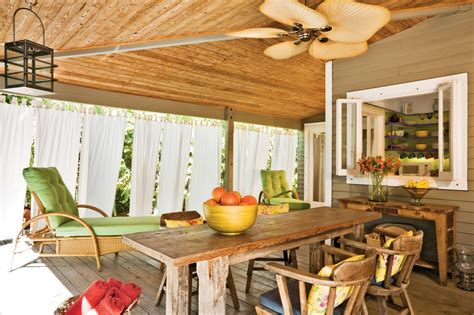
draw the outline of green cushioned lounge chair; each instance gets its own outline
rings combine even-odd
[[[259,199],[259,203],[262,203],[272,205],[278,205],[288,203],[290,210],[301,210],[310,208],[310,204],[304,201],[300,200],[296,191],[289,188],[285,172],[284,170],[260,170],[263,191],[260,194]]]
[[[14,242],[14,257],[18,242],[24,235],[30,240],[34,246],[39,246],[39,256],[95,256],[98,271],[102,269],[100,258],[101,255],[133,250],[122,242],[122,235],[133,233],[153,231],[160,229],[160,218],[155,216],[139,217],[108,217],[105,212],[93,206],[87,205],[77,205],[62,179],[57,169],[53,167],[47,168],[30,168],[23,169],[23,175],[29,189],[39,208],[39,214],[23,224],[22,228]],[[99,213],[104,217],[94,218],[80,218],[78,208],[90,209]],[[55,253],[44,253],[44,245],[51,245],[55,247]],[[46,222],[46,226],[42,228],[37,228],[38,224],[42,220]]]

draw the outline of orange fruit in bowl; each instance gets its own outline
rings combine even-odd
[[[239,206],[245,206],[249,205],[249,204],[245,202],[241,202],[240,201]]]
[[[212,199],[217,203],[219,203],[220,202],[223,195],[227,193],[227,192],[224,188],[220,187],[217,187],[213,189],[212,194]]]
[[[223,194],[221,198],[221,205],[228,206],[234,206],[239,204],[240,202],[240,198],[234,193],[231,192],[229,193],[230,192]]]
[[[236,195],[239,201],[239,204],[241,199],[241,194],[239,192],[235,191],[231,191],[230,193],[232,193]]]
[[[210,205],[218,205],[219,203],[215,201],[215,200],[211,198],[212,199],[210,199],[205,202],[205,204]]]
[[[244,196],[241,200],[241,202],[245,203],[249,205],[257,205],[258,202],[257,202],[256,198],[250,195],[248,195]]]

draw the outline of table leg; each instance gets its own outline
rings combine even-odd
[[[171,265],[167,265],[166,268],[167,275],[166,292],[166,315],[185,314],[189,314],[190,307],[189,302],[190,293],[189,290],[189,280],[190,276],[189,271],[189,266],[182,266],[178,267]]]
[[[439,281],[442,286],[446,286],[447,284],[448,255],[447,250],[447,222],[446,215],[440,215],[435,218],[436,237],[438,257]]]
[[[227,256],[219,257],[206,261],[197,262],[197,271],[199,282],[199,314],[218,315],[225,314],[226,294],[226,280],[228,275],[229,265],[229,261]]]
[[[360,242],[364,242],[364,237],[365,229],[364,224],[359,224],[354,226],[353,239]]]
[[[312,273],[316,274],[322,267],[323,262],[322,261],[322,254],[320,249],[320,245],[324,243],[324,241],[319,242],[313,243],[309,245],[309,272]]]

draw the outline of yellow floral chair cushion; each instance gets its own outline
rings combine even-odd
[[[171,228],[186,227],[194,225],[203,224],[203,220],[201,216],[200,218],[189,220],[171,220],[165,219],[166,226],[167,228]]]
[[[325,314],[327,309],[329,290],[329,286],[323,286],[314,284],[312,287],[309,294],[307,302],[308,312],[309,315],[321,314]],[[357,261],[364,259],[366,255],[358,255],[349,258],[338,263],[333,265],[329,265],[324,267],[318,272],[318,276],[326,277],[331,278],[335,269],[344,262]],[[347,286],[343,287],[337,287],[336,292],[336,296],[334,308],[343,303],[345,300],[349,298],[353,290],[353,286]]]
[[[278,205],[258,205],[258,215],[264,215],[262,216],[269,215],[273,215],[285,213],[289,212],[289,204],[282,204]]]
[[[377,259],[376,269],[375,274],[375,281],[378,283],[385,279],[386,272],[388,259],[388,255],[382,254]],[[405,259],[405,255],[394,255],[391,276],[393,276],[398,273],[403,265]],[[398,238],[388,238],[383,246],[383,248],[389,249],[393,242]],[[405,236],[413,236],[413,231],[408,231],[398,237]]]

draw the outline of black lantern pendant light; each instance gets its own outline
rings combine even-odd
[[[31,8],[36,4],[36,0],[24,0],[28,4],[28,8],[23,7],[19,8],[14,12],[13,19],[13,42],[4,43],[4,72],[5,86],[4,91],[18,94],[22,94],[34,96],[41,96],[50,94],[54,94],[54,66],[54,49],[45,46],[45,31],[44,26],[40,18]],[[16,40],[15,35],[15,18],[17,13],[22,10],[26,10],[34,14],[38,19],[41,25],[42,31],[43,41],[42,45],[26,39],[20,40]]]

